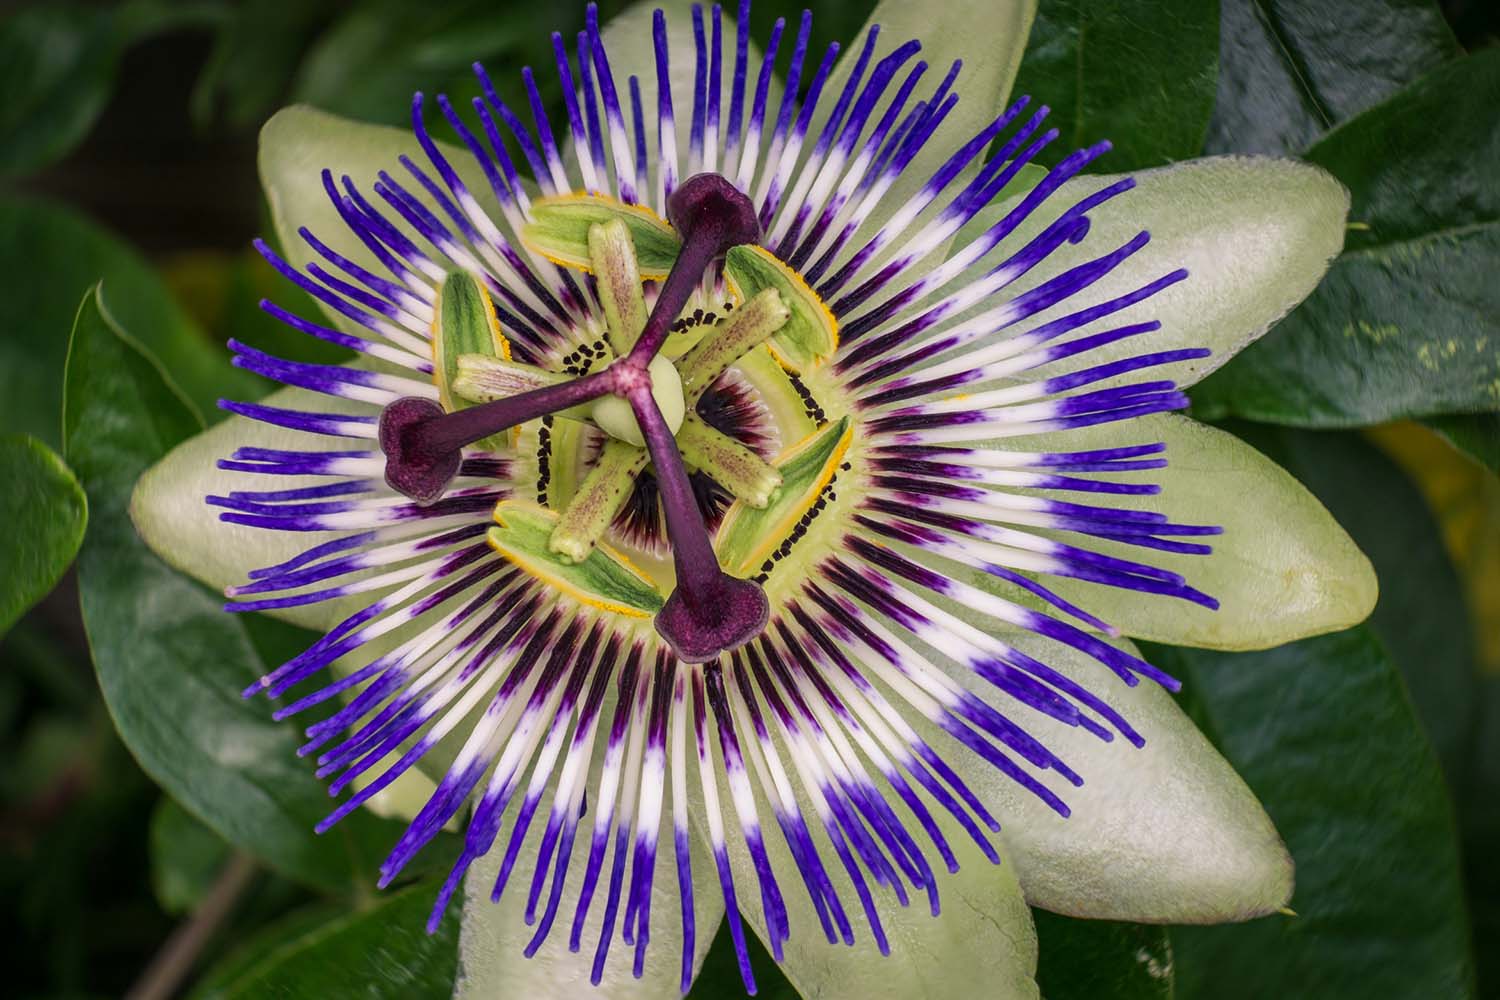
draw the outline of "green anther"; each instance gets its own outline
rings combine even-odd
[[[772,288],[766,288],[717,324],[678,364],[688,404],[695,404],[705,391],[726,369],[774,334],[786,324],[791,314],[779,292]]]
[[[765,508],[775,496],[782,483],[781,473],[742,444],[710,426],[695,415],[690,415],[676,434],[676,442],[685,462],[708,474],[740,501],[755,509]]]
[[[596,463],[573,495],[551,535],[548,544],[549,550],[567,562],[580,562],[588,557],[631,493],[636,478],[650,458],[643,448],[618,440],[610,440],[605,444]]]
[[[609,343],[617,356],[624,357],[634,344],[647,320],[648,314],[631,234],[625,223],[617,218],[604,223],[590,226],[587,237],[589,253],[608,332]]]
[[[437,291],[432,332],[434,363],[434,381],[438,389],[440,403],[448,413],[466,408],[476,402],[459,387],[461,360],[465,356],[504,365],[511,365],[509,345],[499,327],[495,311],[487,291],[475,277],[463,271],[453,271],[447,275]],[[509,436],[503,434],[492,436],[476,443],[481,447],[493,450],[509,447]]]
[[[675,434],[683,421],[686,410],[681,381],[676,369],[668,359],[659,355],[652,360],[647,369],[652,381],[652,394],[669,429]],[[645,442],[628,401],[621,396],[607,395],[592,403],[590,408],[592,420],[613,437],[643,447]]]
[[[458,357],[452,387],[453,391],[470,405],[505,398],[536,389],[572,381],[574,376],[563,373],[552,372],[529,364],[477,354],[466,354]],[[577,420],[589,420],[592,403],[559,411],[556,415]]]
[[[742,298],[748,300],[768,288],[778,290],[791,316],[772,337],[767,345],[790,372],[803,373],[819,367],[832,357],[838,347],[838,324],[833,314],[799,274],[763,247],[747,244],[732,248],[725,256],[725,275],[739,291]]]

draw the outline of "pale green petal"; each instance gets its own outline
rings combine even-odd
[[[1006,633],[1003,638],[1104,698],[1146,739],[1140,749],[1118,736],[1108,744],[1085,731],[1027,710],[1008,713],[1085,779],[1080,788],[1044,771],[1041,779],[1067,802],[1072,814],[1065,819],[971,752],[956,747],[945,757],[995,814],[1028,903],[1053,911],[1081,917],[1158,923],[1203,923],[1242,920],[1284,907],[1292,893],[1293,867],[1286,848],[1253,793],[1161,687],[1147,680],[1129,688],[1104,666],[1073,649],[1027,633]],[[994,691],[968,671],[949,666],[955,678],[992,701]]]
[[[568,941],[588,855],[591,820],[587,815],[580,825],[555,923],[545,942],[530,960],[522,952],[536,929],[524,922],[525,900],[535,868],[540,838],[535,828],[522,849],[501,902],[492,904],[490,896],[504,851],[500,844],[474,863],[465,881],[459,969],[454,996],[460,1000],[567,1000],[596,996],[603,1000],[675,1000],[679,995],[683,940],[675,857],[671,845],[670,820],[664,817],[665,834],[657,854],[651,903],[650,938],[641,979],[633,978],[634,947],[619,940],[623,901],[599,987],[593,987],[589,979],[604,912],[612,850],[584,926],[579,953],[569,952]],[[715,936],[724,913],[711,856],[690,838],[694,878],[695,974]],[[540,814],[533,825],[539,827],[547,818]],[[508,830],[512,821],[508,817],[501,829]],[[551,803],[550,788],[542,803]]]
[[[998,866],[987,860],[957,826],[948,824],[945,833],[962,868],[951,876],[939,863],[937,868],[942,912],[934,918],[922,893],[916,894],[907,908],[900,908],[887,893],[879,910],[892,953],[883,957],[874,944],[852,891],[846,892],[850,918],[857,927],[854,947],[827,944],[788,857],[779,868],[788,873],[782,883],[790,909],[796,899],[792,939],[785,944],[784,972],[805,1000],[968,1000],[975,997],[1017,1000],[1039,996],[1034,978],[1037,959],[1037,938],[1011,857]]]
[[[1087,328],[1096,331],[1153,319],[1161,322],[1161,330],[1121,341],[1036,371],[1045,375],[1147,353],[1187,347],[1208,347],[1211,357],[1148,370],[1149,378],[1172,378],[1182,386],[1191,385],[1229,360],[1310,294],[1343,244],[1349,195],[1340,183],[1321,168],[1300,162],[1257,157],[1221,157],[1196,160],[1135,174],[1138,186],[1093,210],[1089,234],[1079,246],[1065,246],[1013,285],[1010,294],[1038,284],[1082,262],[1115,250],[1145,229],[1151,242],[1090,288],[1041,314],[1036,323],[1127,293],[1177,269],[1187,268],[1188,278]],[[1121,175],[1086,175],[1066,183],[1006,244],[1016,248],[1081,198],[1120,179]],[[984,210],[960,235],[957,246],[998,220],[1015,204],[1015,195]],[[1136,371],[1091,385],[1090,390],[1142,379]]]
[[[302,104],[278,111],[260,130],[258,163],[261,179],[281,249],[289,261],[299,266],[319,257],[297,233],[304,226],[329,247],[379,274],[386,274],[384,267],[344,223],[324,190],[321,171],[331,169],[337,185],[346,174],[373,205],[386,207],[371,188],[380,171],[385,170],[404,187],[428,201],[425,192],[398,160],[404,154],[431,176],[436,176],[411,129],[367,124],[336,116]],[[439,141],[438,145],[490,218],[500,219],[498,208],[483,172],[466,149]],[[325,306],[324,312],[338,328],[364,333],[363,329]],[[384,214],[403,231],[411,232],[391,210]]]
[[[240,416],[232,416],[179,445],[140,478],[131,500],[131,516],[139,533],[151,548],[172,566],[215,589],[247,582],[249,570],[279,563],[312,546],[339,536],[339,532],[285,532],[219,521],[221,509],[204,503],[206,495],[223,495],[233,490],[270,490],[306,487],[306,477],[284,477],[222,471],[215,464],[240,447],[305,450],[311,438],[307,433],[281,428]],[[350,602],[367,603],[369,596],[272,611],[275,617],[321,632],[354,610]],[[280,390],[263,400],[268,405],[319,412],[370,412],[367,404],[354,403],[295,388]]]
[[[951,875],[934,854],[942,911],[934,918],[924,892],[913,892],[908,907],[901,907],[890,891],[869,883],[890,945],[890,956],[879,953],[856,894],[806,800],[802,808],[854,930],[855,945],[829,944],[768,803],[757,787],[757,804],[765,842],[788,913],[790,939],[785,943],[782,970],[804,1000],[966,1000],[978,996],[1010,1000],[1036,997],[1037,940],[1030,913],[1016,878],[1018,869],[1007,856],[998,867],[984,856],[956,823],[938,818],[961,868]],[[730,791],[719,769],[719,795],[725,818],[736,893],[746,923],[765,943],[768,939],[755,872],[730,805]],[[703,843],[708,844],[701,799],[694,795],[693,818]],[[916,821],[893,796],[892,804],[910,829],[921,831]],[[786,746],[777,743],[786,763]]]
[[[1176,598],[1134,592],[1073,580],[1048,577],[1047,586],[1130,635],[1158,642],[1223,649],[1258,649],[1349,627],[1367,618],[1377,598],[1377,581],[1369,561],[1318,500],[1287,472],[1233,435],[1175,414],[1163,414],[1004,444],[1008,447],[1074,451],[1164,441],[1168,468],[1140,474],[1139,480],[1159,484],[1163,492],[1154,496],[1111,496],[1100,501],[1123,508],[1160,511],[1177,523],[1221,526],[1222,535],[1196,539],[1214,547],[1210,555],[1179,555],[1077,536],[1067,538],[1090,549],[1145,562],[1181,573],[1191,585],[1217,599],[1221,607],[1214,611]]]
[[[871,64],[912,38],[923,45],[917,57],[930,65],[916,93],[924,100],[947,73],[954,59],[964,63],[953,87],[960,100],[867,220],[867,229],[878,226],[899,210],[953,152],[991,122],[1008,101],[1036,11],[1036,0],[946,0],[940,3],[922,3],[911,0],[880,0],[859,34],[844,40],[839,63],[826,86],[822,102],[830,109],[848,76],[870,25],[882,28]]]

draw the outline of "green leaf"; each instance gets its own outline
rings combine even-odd
[[[137,477],[173,445],[197,431],[201,425],[155,361],[121,330],[95,290],[83,300],[69,349],[64,416],[65,453],[87,492],[92,524],[77,562],[81,607],[100,687],[118,731],[145,771],[188,810],[229,841],[300,881],[331,891],[372,882],[378,851],[395,840],[400,827],[359,812],[326,837],[315,837],[311,827],[332,808],[324,788],[294,751],[300,741],[294,725],[271,722],[269,706],[241,699],[239,691],[267,671],[241,622],[221,610],[221,600],[173,572],[144,545],[131,524],[126,505]]]
[[[0,174],[33,172],[66,155],[87,135],[109,99],[119,58],[131,44],[150,34],[183,24],[205,21],[209,7],[138,0],[114,5],[91,5],[68,3],[34,4],[12,12],[0,20],[0,92],[6,95],[0,110]]]
[[[1173,929],[1178,998],[1232,1000],[1238,997],[1313,996],[1328,1000],[1371,997],[1464,997],[1472,995],[1472,972],[1453,817],[1435,756],[1417,724],[1395,664],[1367,626],[1258,653],[1228,654],[1160,647],[1149,652],[1152,661],[1178,675],[1227,757],[1258,793],[1286,839],[1297,867],[1296,915],[1278,915],[1237,927]]]
[[[0,583],[0,635],[4,634],[23,613],[49,592],[73,560],[82,541],[87,517],[87,501],[77,479],[58,455],[33,437],[15,434],[0,435],[0,480],[8,484],[0,499],[0,522],[6,526],[0,537],[0,564],[6,568]]]
[[[1313,491],[1371,560],[1380,581],[1380,596],[1369,622],[1404,675],[1416,712],[1450,779],[1458,779],[1465,770],[1475,720],[1473,635],[1462,584],[1448,557],[1439,528],[1423,496],[1395,462],[1361,436],[1352,433],[1317,432],[1241,424],[1234,428]]]
[[[1173,995],[1174,972],[1171,948],[1166,928],[1102,921],[1082,921],[1038,910],[1034,914],[1040,946],[1038,982],[1047,1000],[1170,1000]]]
[[[540,67],[539,77],[546,82],[551,61],[548,33],[557,29],[570,39],[569,26],[581,22],[582,6],[520,5],[508,7],[500,17],[489,0],[415,4],[392,0],[354,4],[317,39],[300,67],[294,98],[351,118],[397,125],[408,123],[413,91],[449,92],[460,109],[481,90],[469,67],[477,60],[485,63],[508,98],[520,98],[512,107],[525,108],[514,67],[529,64]]]
[[[177,804],[169,795],[162,795],[152,811],[150,825],[151,881],[155,897],[166,912],[180,915],[193,909],[209,890],[232,851],[223,839]]]
[[[1188,277],[1108,317],[1108,327],[1156,319],[1159,330],[1091,350],[1082,358],[1041,367],[1033,374],[1050,375],[1158,351],[1205,346],[1213,352],[1209,357],[1151,369],[1150,378],[1170,378],[1185,386],[1197,382],[1251,344],[1313,291],[1343,244],[1348,195],[1330,174],[1305,164],[1265,158],[1223,157],[1202,159],[1136,174],[1137,187],[1090,213],[1090,229],[1082,244],[1055,252],[1007,289],[1006,295],[1018,294],[1088,260],[1116,250],[1145,230],[1151,241],[1078,296],[1066,299],[1035,317],[1038,324],[1134,291],[1182,267]],[[1122,179],[1112,175],[1088,175],[1069,181],[1007,241],[1015,249],[1050,225],[1067,206]],[[980,213],[965,231],[975,235],[1004,216],[1022,197],[1016,194]],[[1096,383],[1101,387],[1137,382],[1143,376],[1138,371]]]
[[[140,331],[141,339],[186,388],[197,411],[212,413],[216,399],[223,395],[258,396],[267,383],[229,365],[223,349],[211,343],[180,308],[152,269],[135,251],[73,209],[40,200],[0,196],[0,268],[8,277],[5,296],[0,296],[0,423],[8,429],[32,434],[50,446],[59,446],[57,417],[61,404],[61,373],[70,329],[78,301],[89,287],[103,279],[112,308],[129,329]]]
[[[1219,42],[1219,0],[1056,0],[1040,5],[1015,85],[1017,90],[1054,109],[1047,123],[1060,130],[1060,136],[1038,159],[1051,165],[1073,150],[1109,138],[1115,149],[1101,162],[1114,171],[1131,171],[1193,157],[1200,151],[1214,104]]]
[[[1300,638],[1346,628],[1365,619],[1375,604],[1378,586],[1369,561],[1318,500],[1282,468],[1233,435],[1174,414],[1134,418],[1128,425],[1108,425],[1067,432],[1067,450],[1164,441],[1168,467],[1150,474],[1163,489],[1159,495],[1111,497],[1111,506],[1164,512],[1172,522],[1222,526],[1223,534],[1204,539],[1214,550],[1209,556],[1149,552],[1145,561],[1183,574],[1189,584],[1219,600],[1219,610],[1211,610],[1174,598],[1115,589],[1075,580],[1047,578],[1049,587],[1132,636],[1157,641],[1227,649],[1265,648]],[[1140,548],[1090,539],[1089,548],[1130,559],[1143,559]],[[1053,437],[1007,442],[1006,447],[1059,448]]]
[[[1494,473],[1500,474],[1500,414],[1494,413],[1449,415],[1424,419],[1422,422],[1435,431],[1457,448]]]
[[[1209,152],[1292,153],[1303,149],[1324,131],[1374,105],[1459,52],[1458,44],[1434,0],[1325,0],[1319,4],[1295,0],[1221,0],[1221,36],[1217,97],[1206,143]]]
[[[1491,167],[1500,157],[1500,50],[1491,50],[1449,63],[1332,132],[1308,151],[1307,157],[1335,174],[1352,191],[1351,228],[1346,247],[1317,291],[1274,332],[1193,393],[1196,410],[1211,419],[1231,415],[1298,426],[1346,427],[1416,416],[1500,409],[1500,286],[1492,279],[1500,265],[1500,175]]]
[[[293,915],[251,946],[249,955],[232,956],[210,974],[192,995],[195,1000],[232,1000],[273,997],[289,1000],[448,1000],[457,970],[458,919],[451,912],[433,936],[426,933],[424,926],[435,895],[435,886],[423,883],[402,891],[382,895],[364,908],[341,914],[326,914],[323,910]]]

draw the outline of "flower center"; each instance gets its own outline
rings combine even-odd
[[[724,573],[715,553],[684,462],[684,449],[725,472],[738,467],[747,492],[768,498],[775,477],[754,454],[703,423],[683,424],[684,394],[694,401],[733,361],[787,323],[788,311],[775,290],[766,290],[744,306],[717,336],[703,340],[675,365],[659,355],[675,322],[715,261],[731,249],[758,241],[760,228],[751,201],[722,176],[705,174],[688,179],[670,198],[668,217],[683,240],[650,313],[646,313],[638,262],[627,226],[618,219],[586,229],[587,248],[616,361],[572,379],[510,361],[493,326],[493,312],[471,308],[469,285],[461,277],[445,282],[434,338],[440,396],[496,397],[444,413],[442,405],[413,397],[396,401],[383,411],[379,431],[389,485],[423,504],[438,500],[458,470],[462,449],[541,416],[587,414],[613,438],[550,534],[548,550],[567,564],[585,562],[647,456],[653,465],[671,546],[676,585],[654,616],[657,630],[683,661],[705,662],[758,636],[769,618],[769,604],[758,583]],[[518,393],[494,394],[496,379]],[[683,450],[675,437],[685,427]]]

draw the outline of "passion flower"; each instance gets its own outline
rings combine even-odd
[[[1147,739],[1111,696],[1140,684],[1178,687],[1117,637],[1141,628],[1088,605],[1110,591],[1210,613],[1219,606],[1182,565],[1210,561],[1220,527],[1154,509],[1172,453],[1148,418],[1187,406],[1182,386],[1207,371],[1208,346],[1182,342],[1149,312],[1191,278],[1176,259],[1150,259],[1151,235],[1136,227],[1100,246],[1095,220],[1128,220],[1133,178],[1080,178],[1110,147],[1102,142],[1035,167],[1058,132],[1022,97],[969,135],[942,128],[958,103],[959,63],[930,74],[916,40],[881,50],[875,28],[836,73],[838,45],[813,58],[805,14],[778,81],[785,26],[777,21],[756,63],[742,3],[731,49],[719,8],[693,10],[691,48],[657,10],[652,22],[655,102],[614,71],[592,7],[575,49],[553,36],[566,120],[552,123],[529,68],[526,116],[504,103],[482,68],[469,118],[442,95],[435,102],[473,164],[429,136],[421,93],[412,101],[412,131],[423,155],[363,186],[330,163],[320,181],[342,231],[299,230],[311,256],[300,268],[258,242],[268,261],[338,318],[337,326],[264,304],[290,327],[355,352],[346,365],[304,364],[231,341],[236,365],[302,390],[295,403],[224,403],[238,416],[296,434],[296,447],[235,442],[218,469],[273,478],[271,488],[216,491],[207,498],[223,523],[315,540],[229,588],[230,610],[284,612],[328,604],[340,610],[323,637],[245,692],[282,700],[278,719],[326,706],[303,747],[343,801],[318,829],[326,830],[417,765],[440,763],[441,778],[380,870],[387,885],[442,828],[468,809],[462,852],[436,899],[433,928],[477,858],[496,860],[489,896],[524,900],[527,957],[560,934],[599,984],[617,943],[641,977],[653,939],[669,936],[684,991],[711,934],[693,889],[714,883],[748,990],[754,990],[741,916],[748,913],[778,961],[795,933],[892,952],[889,901],[941,911],[941,875],[971,856],[999,864],[1004,846],[989,777],[997,774],[1059,818],[1090,777],[1039,730],[1143,747]],[[1259,866],[1279,906],[1291,878],[1273,830],[1249,798],[1245,856],[1221,859],[1227,873]],[[1240,347],[1310,288],[1303,269],[1236,337]],[[1205,909],[1243,917],[1268,906],[1259,898]],[[691,87],[673,89],[674,73],[691,64]],[[136,507],[148,539],[160,522]]]

